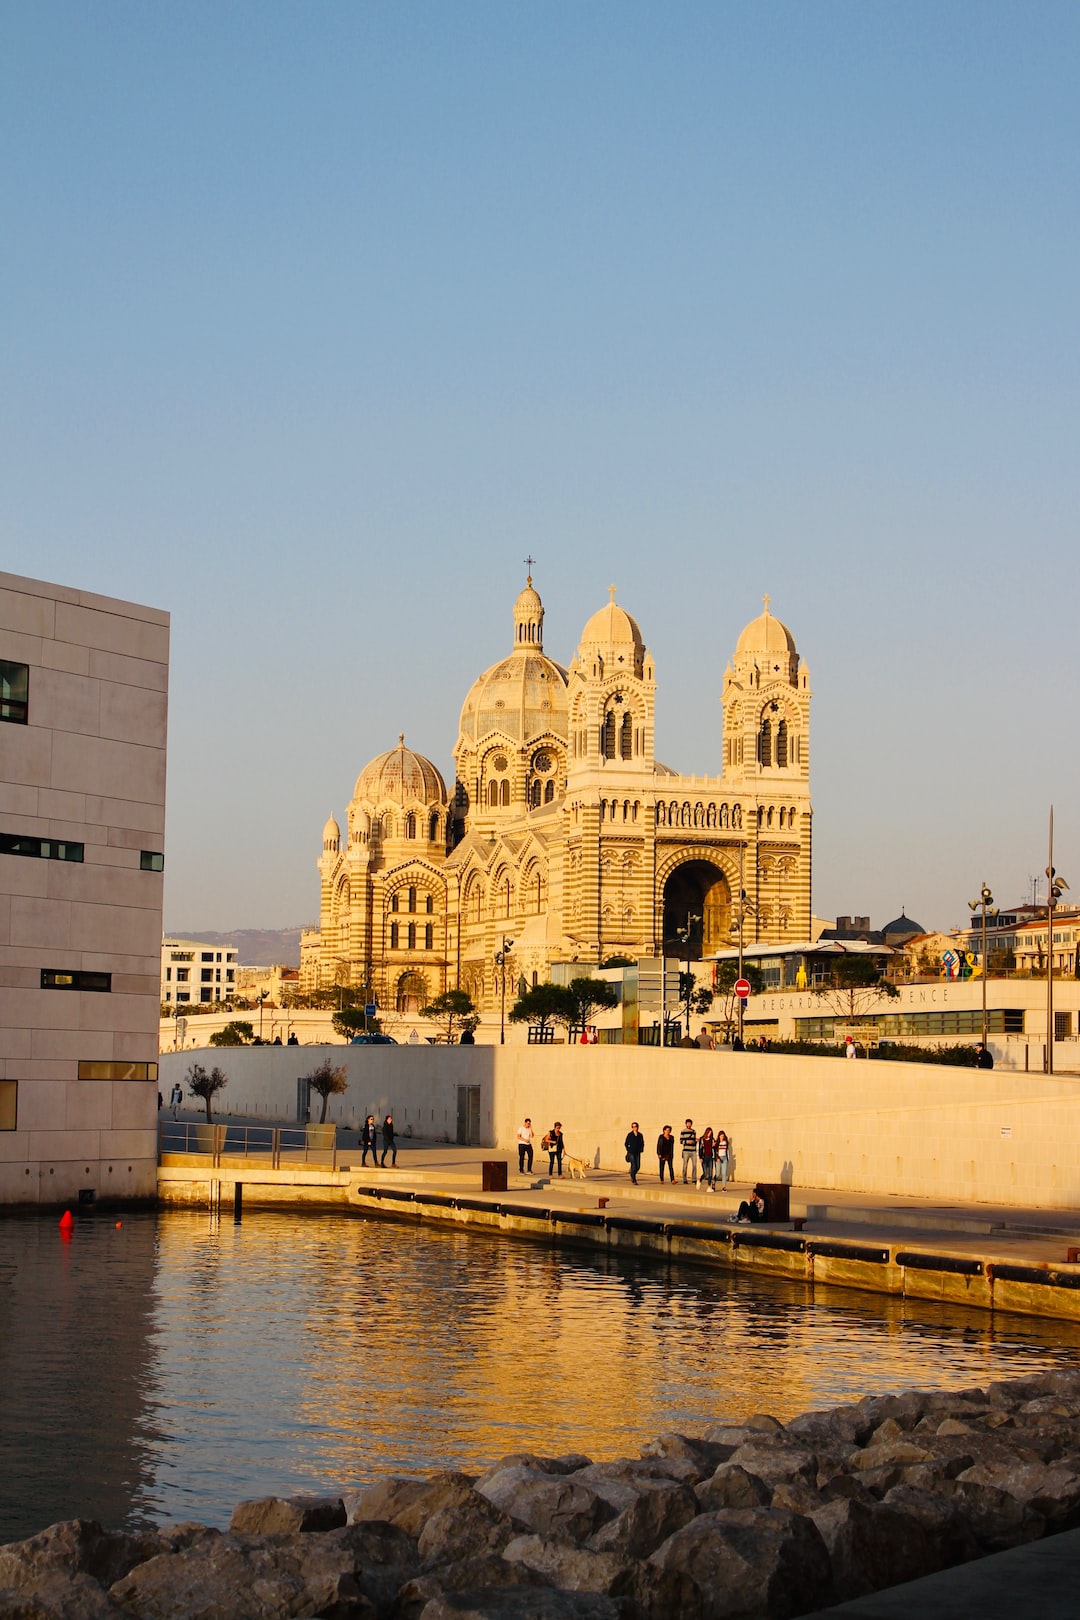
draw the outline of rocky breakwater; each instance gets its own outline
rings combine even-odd
[[[584,1456],[515,1454],[478,1476],[448,1471],[425,1478],[390,1478],[328,1498],[262,1498],[239,1503],[226,1533],[192,1523],[141,1532],[109,1532],[88,1521],[70,1521],[0,1549],[0,1617],[16,1620],[262,1620],[306,1616],[335,1620],[650,1620],[796,1616],[1080,1524],[1080,1372],[1056,1372],[959,1392],[909,1392],[801,1415],[785,1425],[766,1414],[692,1435],[666,1434],[644,1446],[639,1457],[596,1463]]]

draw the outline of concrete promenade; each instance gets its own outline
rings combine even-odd
[[[743,1181],[711,1193],[691,1185],[658,1183],[652,1158],[635,1188],[624,1169],[586,1170],[586,1179],[547,1176],[547,1155],[536,1150],[533,1175],[518,1175],[516,1154],[399,1138],[397,1168],[361,1167],[356,1132],[339,1128],[336,1168],[284,1153],[278,1170],[233,1151],[244,1122],[231,1117],[225,1147],[216,1165],[207,1155],[163,1153],[158,1192],[163,1202],[204,1205],[212,1194],[224,1203],[240,1182],[245,1204],[267,1206],[305,1203],[478,1225],[520,1235],[662,1254],[819,1284],[831,1284],[988,1309],[1080,1320],[1080,1265],[1068,1258],[1070,1249],[1080,1250],[1080,1211],[955,1202],[943,1204],[920,1198],[791,1186],[789,1222],[731,1227],[730,1218],[749,1189]],[[482,1193],[482,1163],[494,1160],[507,1164],[507,1192]]]

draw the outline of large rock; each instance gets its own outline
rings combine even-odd
[[[227,1534],[194,1543],[181,1552],[162,1554],[135,1568],[110,1589],[110,1598],[141,1620],[281,1620],[281,1616],[318,1615],[334,1620],[373,1620],[376,1610],[360,1589],[357,1570],[359,1562],[353,1529],[341,1529],[317,1535],[292,1535],[261,1539]]]
[[[725,1443],[713,1443],[705,1439],[693,1438],[674,1431],[664,1433],[641,1448],[641,1457],[679,1464],[680,1473],[671,1475],[692,1486],[707,1477],[731,1455],[731,1448]]]
[[[700,1594],[694,1583],[678,1571],[664,1571],[637,1559],[611,1553],[586,1550],[552,1539],[533,1535],[517,1538],[504,1549],[503,1558],[512,1566],[525,1568],[552,1586],[562,1590],[599,1592],[632,1600],[649,1620],[666,1620],[677,1615],[682,1620],[697,1620],[701,1612]]]
[[[1058,1529],[1071,1528],[1080,1516],[1080,1477],[1070,1468],[1058,1466],[1048,1467],[1041,1462],[1005,1459],[977,1464],[957,1475],[959,1481],[993,1487],[1032,1507]]]
[[[235,1534],[259,1535],[322,1532],[345,1526],[347,1522],[346,1507],[341,1497],[302,1495],[287,1497],[270,1496],[243,1500],[234,1507],[228,1529]]]
[[[726,1509],[747,1509],[770,1505],[772,1493],[769,1486],[759,1477],[738,1464],[728,1463],[718,1468],[713,1476],[697,1485],[694,1493],[700,1512],[714,1512]]]
[[[830,1590],[830,1561],[822,1537],[810,1519],[782,1511],[760,1508],[702,1514],[666,1541],[648,1560],[660,1569],[679,1572],[692,1578],[701,1593],[703,1620],[730,1620],[739,1616],[765,1616],[778,1620],[810,1611],[827,1601]]]
[[[447,1502],[428,1518],[419,1536],[417,1546],[420,1557],[427,1562],[439,1564],[477,1556],[499,1553],[517,1531],[513,1520],[478,1492],[470,1490],[467,1496],[455,1498]]]
[[[6,1620],[129,1620],[127,1613],[113,1602],[99,1582],[88,1575],[51,1570],[39,1572],[29,1577],[17,1588],[0,1588],[0,1615]]]
[[[632,1620],[635,1608],[629,1601],[599,1594],[519,1588],[449,1592],[433,1599],[422,1609],[421,1620]]]
[[[408,1517],[412,1508],[429,1491],[429,1485],[423,1480],[404,1477],[388,1477],[368,1487],[342,1492],[342,1498],[346,1511],[348,1525],[371,1520],[397,1524],[399,1516]]]
[[[884,1499],[885,1506],[916,1521],[921,1527],[929,1542],[937,1567],[944,1568],[978,1557],[979,1550],[973,1532],[952,1501],[938,1494],[903,1482],[889,1490]]]
[[[550,1475],[520,1465],[493,1476],[477,1492],[526,1529],[535,1533],[580,1542],[616,1515],[616,1508],[591,1485],[583,1482],[579,1476]]]
[[[940,1494],[949,1500],[972,1532],[981,1552],[986,1553],[1002,1551],[1040,1538],[1045,1532],[1045,1518],[1031,1507],[995,1487],[957,1480],[948,1480],[939,1485]]]
[[[0,1546],[0,1588],[19,1590],[38,1577],[52,1573],[88,1575],[105,1589],[135,1566],[166,1550],[168,1543],[162,1535],[153,1531],[141,1532],[107,1531],[97,1521],[77,1519],[57,1523],[29,1538]]]
[[[672,1534],[697,1515],[700,1509],[693,1493],[685,1487],[670,1481],[644,1481],[631,1502],[588,1539],[588,1547],[596,1551],[644,1559]],[[598,1494],[604,1495],[603,1486],[597,1484]]]
[[[394,1616],[392,1620],[417,1620],[427,1603],[446,1592],[526,1585],[544,1586],[548,1584],[538,1575],[520,1565],[508,1564],[497,1554],[485,1554],[442,1564],[408,1579],[395,1592],[392,1603],[381,1607],[379,1612]]]
[[[478,1487],[496,1474],[508,1468],[522,1465],[550,1474],[567,1474],[575,1472],[590,1465],[592,1460],[579,1453],[553,1457],[523,1451],[506,1455],[490,1466],[477,1477],[476,1483]]]
[[[774,1486],[782,1480],[800,1478],[810,1482],[816,1481],[819,1466],[816,1454],[785,1434],[775,1436],[763,1434],[749,1440],[735,1451],[724,1466],[737,1466],[760,1479],[770,1486]]]
[[[475,1482],[472,1476],[454,1471],[445,1471],[430,1477],[418,1495],[409,1494],[393,1511],[386,1514],[386,1519],[413,1537],[418,1537],[430,1517],[452,1502],[464,1501],[473,1495]]]
[[[942,1566],[920,1522],[877,1503],[868,1505],[848,1499],[831,1502],[811,1515],[829,1552],[835,1596],[841,1602],[930,1574]]]

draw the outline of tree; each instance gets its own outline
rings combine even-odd
[[[573,1016],[568,1022],[579,1027],[589,1023],[597,1010],[615,1008],[619,999],[615,986],[608,981],[584,976],[571,980],[567,990],[573,1009]]]
[[[203,1065],[196,1062],[189,1067],[186,1077],[189,1095],[199,1098],[205,1102],[207,1122],[212,1123],[212,1098],[227,1085],[227,1076],[217,1065],[208,1073]]]
[[[357,1034],[369,1030],[369,1022],[362,1007],[344,1007],[335,1012],[332,1019],[332,1028],[347,1041]]]
[[[253,1023],[245,1021],[234,1021],[226,1025],[222,1030],[214,1032],[210,1037],[208,1044],[219,1047],[236,1047],[246,1045],[254,1039]]]
[[[345,1067],[335,1067],[327,1057],[309,1074],[300,1078],[308,1083],[312,1089],[322,1098],[322,1109],[319,1124],[325,1123],[329,1098],[333,1095],[343,1094],[347,1090],[348,1081]]]
[[[546,983],[531,988],[519,997],[507,1015],[510,1021],[516,1023],[523,1022],[543,1030],[555,1022],[572,1023],[576,1014],[577,1006],[567,987]]]
[[[738,1022],[737,999],[733,990],[740,974],[737,960],[724,960],[717,963],[714,996],[721,998],[721,1016],[725,1039],[730,1040]],[[750,963],[744,963],[743,975],[751,986],[751,994],[759,994],[764,987],[763,975],[758,967]]]
[[[420,1009],[420,1015],[445,1024],[445,1030],[438,1038],[447,1045],[453,1044],[455,1020],[463,1027],[474,1028],[478,1020],[473,1016],[475,1011],[473,1001],[466,991],[458,989],[444,991],[428,1005]]]
[[[879,966],[869,954],[846,954],[832,958],[825,979],[811,987],[811,993],[822,1001],[834,1017],[853,1021],[868,1015],[885,999],[897,998],[900,994],[897,986],[884,977]]]

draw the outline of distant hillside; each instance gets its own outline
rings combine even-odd
[[[178,928],[167,930],[170,936],[205,941],[209,944],[237,947],[240,966],[267,966],[278,963],[298,968],[300,961],[300,936],[303,929],[315,925],[307,924],[279,930],[241,929],[229,932],[220,932],[196,928]]]

